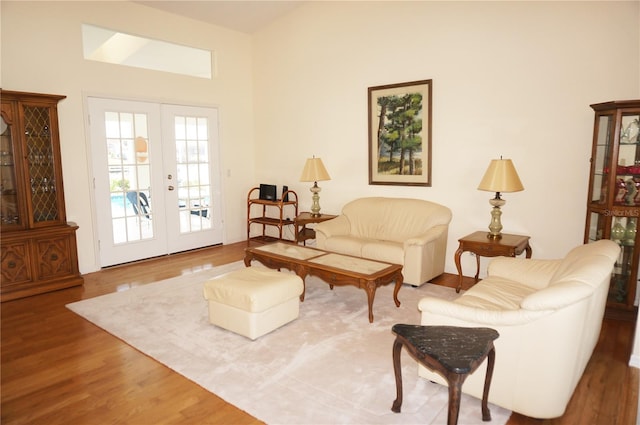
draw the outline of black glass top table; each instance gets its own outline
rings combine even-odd
[[[403,324],[395,324],[391,329],[396,335],[393,347],[393,360],[396,383],[397,397],[392,406],[392,411],[399,413],[402,405],[402,378],[400,360],[400,354],[403,346],[422,365],[444,377],[448,383],[449,393],[448,425],[457,424],[461,395],[461,387],[467,376],[475,371],[487,357],[487,369],[482,401],[482,420],[490,422],[491,418],[487,400],[495,361],[495,350],[493,341],[500,336],[496,330],[488,328],[472,328],[448,326],[427,326]]]

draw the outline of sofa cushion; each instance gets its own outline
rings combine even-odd
[[[322,248],[328,251],[338,252],[342,254],[357,256],[362,256],[361,253],[362,247],[366,240],[367,239],[362,238],[358,238],[346,235],[342,236],[336,235],[326,240],[325,244]]]
[[[374,240],[368,240],[362,247],[362,256],[368,258],[381,261],[404,265],[404,245],[398,242]]]
[[[324,248],[325,250],[339,252],[343,254],[366,258],[380,261],[393,263],[402,265],[404,262],[404,247],[402,243],[389,241],[373,240],[366,238],[360,238],[345,236],[333,236],[326,241]]]
[[[438,204],[423,200],[407,198],[393,198],[392,203],[390,198],[379,197],[359,198],[347,204],[343,208],[342,213],[347,216],[351,224],[350,235],[357,237],[402,242],[409,238],[421,233],[436,225],[449,223],[451,219],[451,213],[449,209]]]
[[[611,260],[615,260],[620,252],[620,248],[615,244],[607,240],[600,240],[595,242],[581,245],[572,249],[565,257],[553,275],[550,280],[550,284],[557,281],[570,279],[574,278],[574,271],[578,269],[581,274],[584,267],[588,265],[593,257],[603,256]],[[579,279],[585,282],[589,282],[593,281],[586,275],[586,279]]]
[[[498,311],[505,310],[519,310],[522,300],[529,295],[535,292],[535,289],[521,284],[515,281],[494,276],[490,276],[475,285],[455,301],[456,303],[470,307],[488,310],[494,310]]]
[[[603,268],[602,264],[608,264],[609,260],[604,256],[586,256],[588,257],[579,258],[572,260],[570,268],[562,268],[561,273],[556,272],[549,284],[550,287],[561,282],[574,281],[583,283],[592,286],[597,286],[601,280],[600,277],[603,276]]]
[[[562,261],[558,259],[551,260],[545,259],[531,259],[507,257],[498,257],[489,262],[487,274],[491,276],[498,276],[502,278],[517,281],[522,284],[533,288],[540,289],[547,287],[551,281],[551,277],[555,274]]]

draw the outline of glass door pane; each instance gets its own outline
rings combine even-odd
[[[617,167],[616,168],[616,196],[614,200],[614,204],[630,206],[640,205],[640,149],[637,148],[640,146],[640,124],[640,116],[637,114],[623,114],[621,118],[620,136]]]
[[[31,202],[34,223],[58,220],[58,208],[55,178],[54,162],[50,129],[50,111],[49,107],[25,105],[23,111],[24,115],[25,135],[31,191]]]
[[[111,203],[112,239],[115,244],[125,243],[154,238],[154,233],[151,188],[151,174],[148,154],[149,148],[148,121],[146,113],[107,111],[104,118],[106,129],[106,139],[109,173],[109,183]]]
[[[210,199],[209,152],[208,123],[206,117],[175,116],[175,138],[178,200],[181,234],[193,232],[211,228],[209,209]]]
[[[8,226],[14,226],[21,223],[21,218],[19,215],[16,180],[16,175],[14,163],[14,156],[12,139],[11,134],[11,126],[6,123],[3,117],[0,116],[0,192],[1,196],[0,205],[0,221],[3,227]]]
[[[612,117],[608,115],[603,115],[598,118],[596,131],[597,137],[595,148],[595,152],[593,160],[594,162],[593,192],[591,196],[591,202],[599,204],[603,204],[607,202],[607,189],[610,170],[608,166],[612,148],[611,141],[611,127]]]
[[[614,217],[612,221],[611,234],[610,238],[621,246],[621,252],[619,257],[615,264],[609,291],[609,300],[618,303],[625,302],[629,291],[628,283],[632,273],[632,264],[634,256],[635,243],[635,239],[637,231],[638,217]]]

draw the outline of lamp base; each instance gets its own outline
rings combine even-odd
[[[319,193],[321,190],[320,186],[319,188],[316,181],[313,186],[309,189],[312,193],[312,200],[311,213],[312,217],[317,217],[321,216],[320,211],[321,208],[319,202],[320,196],[319,198]]]
[[[496,191],[496,197],[491,199],[490,199],[489,203],[493,206],[491,213],[491,221],[489,227],[490,233],[486,236],[491,239],[498,239],[502,238],[501,231],[503,228],[501,221],[501,217],[502,213],[500,207],[504,205],[506,201],[500,198],[500,193]]]

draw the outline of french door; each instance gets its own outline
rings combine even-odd
[[[93,191],[99,242],[100,267],[106,266],[222,243],[221,194],[218,137],[218,117],[216,109],[88,97],[88,102],[93,175]]]

